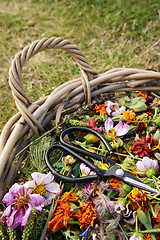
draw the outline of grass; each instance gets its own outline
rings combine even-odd
[[[8,82],[8,72],[15,54],[21,51],[25,46],[38,39],[47,38],[54,36],[66,38],[78,45],[87,58],[93,68],[102,73],[112,68],[123,67],[152,69],[156,71],[160,71],[160,38],[160,7],[159,0],[132,0],[128,1],[122,0],[73,0],[51,0],[28,0],[24,1],[18,0],[7,0],[9,1],[0,0],[0,97],[0,132],[6,123],[17,111]],[[50,93],[59,85],[69,80],[80,76],[80,71],[76,64],[69,54],[60,50],[48,50],[37,55],[29,61],[22,74],[22,85],[26,92],[33,102],[41,97]]]

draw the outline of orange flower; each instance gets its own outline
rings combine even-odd
[[[123,116],[125,116],[127,120],[133,120],[135,118],[136,114],[132,112],[128,111],[124,111],[123,113],[122,111]]]
[[[120,189],[120,185],[122,185],[122,182],[119,180],[115,178],[111,178],[109,181],[111,186],[115,189],[119,189],[118,190]]]
[[[150,234],[145,234],[146,240],[152,240],[152,236],[151,238]],[[156,240],[160,239],[159,235],[157,234],[155,234]]]
[[[148,208],[148,198],[145,196],[146,192],[142,192],[137,188],[136,188],[132,190],[131,193],[128,194],[128,198],[132,201],[131,202],[130,206],[133,211],[137,210],[136,209],[136,208],[140,207],[142,211],[143,210],[145,212],[147,212]]]
[[[68,220],[71,218],[78,218],[78,214],[74,211],[71,210],[72,208],[69,203],[69,201],[76,202],[77,200],[77,198],[75,194],[71,193],[65,192],[57,202],[58,204],[57,209],[55,213],[53,218],[52,219],[48,224],[48,228],[49,230],[52,229],[52,231],[55,231],[65,226],[67,226]]]
[[[136,94],[138,95],[136,96],[140,96],[145,98],[146,100],[147,98],[147,94],[140,92]]]
[[[106,105],[105,104],[101,104],[103,105],[95,106],[96,107],[92,110],[96,110],[96,113],[98,113],[99,111],[100,115],[101,116],[102,116],[107,113],[106,109]]]
[[[94,224],[94,221],[97,217],[98,216],[94,208],[94,204],[90,201],[86,202],[88,203],[84,203],[80,204],[81,208],[80,210],[78,219],[80,223],[80,226],[82,226],[86,228],[87,228],[90,224],[92,228]]]

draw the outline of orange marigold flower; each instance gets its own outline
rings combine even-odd
[[[148,199],[145,194],[146,194],[146,192],[142,192],[137,188],[133,189],[128,195],[128,197],[131,201],[131,202],[130,206],[133,211],[134,211],[139,207],[145,212],[147,212],[148,208],[148,201],[149,203]]]
[[[95,107],[93,110],[97,110],[96,111],[97,114],[99,111],[100,115],[101,116],[102,116],[107,113],[106,109],[106,105],[104,104],[96,106]]]
[[[76,202],[77,200],[77,198],[75,194],[71,193],[65,192],[57,202],[58,204],[57,209],[55,213],[53,218],[52,219],[48,224],[48,228],[49,230],[52,229],[52,231],[55,231],[65,226],[67,226],[68,220],[71,218],[78,218],[78,214],[74,211],[72,211],[72,207],[70,206],[69,201]]]
[[[87,228],[90,224],[92,228],[94,224],[94,221],[98,216],[94,208],[94,206],[93,202],[89,201],[86,203],[84,203],[80,204],[81,208],[80,210],[78,219],[80,223],[80,225],[86,228]]]
[[[146,238],[146,240],[152,240],[152,236],[151,238],[150,234],[144,234]],[[160,239],[159,235],[157,234],[155,234],[156,240]]]
[[[145,98],[146,100],[147,98],[147,94],[140,92],[136,94],[138,95],[136,96],[140,96]]]
[[[109,181],[110,185],[115,189],[119,189],[118,190],[120,189],[120,185],[122,185],[122,182],[119,180],[115,178],[111,178]]]
[[[136,114],[132,112],[128,111],[124,111],[123,113],[122,111],[123,116],[125,116],[127,120],[133,120],[135,118]]]

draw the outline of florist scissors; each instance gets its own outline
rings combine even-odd
[[[60,136],[60,145],[58,144],[52,145],[46,152],[45,156],[45,160],[46,164],[55,176],[65,182],[78,183],[89,182],[95,180],[99,178],[104,178],[112,176],[117,178],[125,182],[126,183],[142,189],[153,193],[158,193],[157,190],[156,190],[145,184],[137,178],[117,167],[115,163],[112,159],[81,149],[64,141],[64,136],[70,132],[81,131],[93,134],[95,135],[103,142],[110,154],[113,154],[113,150],[103,135],[96,131],[92,129],[85,127],[79,127],[75,126],[77,127],[71,127],[63,131]],[[65,176],[57,172],[52,165],[49,159],[50,158],[50,154],[54,149],[59,149],[63,152],[66,152],[74,157],[78,160],[86,165],[95,172],[96,172],[96,175],[90,175],[82,177],[77,178],[73,178]],[[108,164],[109,168],[108,170],[103,170],[99,168],[89,161],[80,155],[79,154],[90,157],[94,159],[100,160],[105,162]]]

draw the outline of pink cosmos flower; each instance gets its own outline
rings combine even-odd
[[[117,103],[114,103],[108,100],[108,101],[105,102],[106,108],[106,110],[109,116],[117,116],[122,115],[120,114],[126,110],[126,107],[125,106],[121,106]]]
[[[125,123],[123,124],[121,120],[115,127],[114,126],[113,128],[114,124],[111,118],[108,118],[105,122],[105,128],[106,132],[108,135],[121,136],[125,135],[128,131],[129,131],[130,127],[129,125]]]
[[[96,175],[96,173],[92,171],[91,170],[89,167],[87,167],[83,162],[80,166],[80,171],[81,169],[82,176],[92,175]]]
[[[36,209],[37,210],[42,211],[42,209],[41,205],[44,201],[44,198],[42,197],[38,194],[28,194],[25,189],[23,185],[19,185],[16,183],[8,190],[10,191],[6,194],[5,195],[2,201],[7,205],[7,207],[4,212],[0,220],[1,222],[4,218],[8,217],[7,222],[6,220],[7,225],[11,227],[11,229],[13,229],[17,227],[19,225],[24,226],[26,225],[32,209],[32,207]]]
[[[139,234],[135,233],[128,239],[131,240],[142,240],[141,236]]]
[[[54,178],[50,171],[48,174],[44,174],[37,172],[35,172],[31,174],[31,176],[33,180],[26,182],[24,185],[25,188],[29,190],[27,191],[32,194],[34,193],[39,194],[44,198],[44,202],[46,206],[47,205],[51,204],[52,199],[56,196],[55,195],[60,193],[60,187],[58,183],[52,182]]]
[[[153,174],[154,176],[159,169],[158,161],[156,160],[152,160],[151,158],[147,157],[143,157],[142,161],[138,161],[136,164],[136,167],[137,171],[138,171],[147,176],[148,177],[152,177]]]

